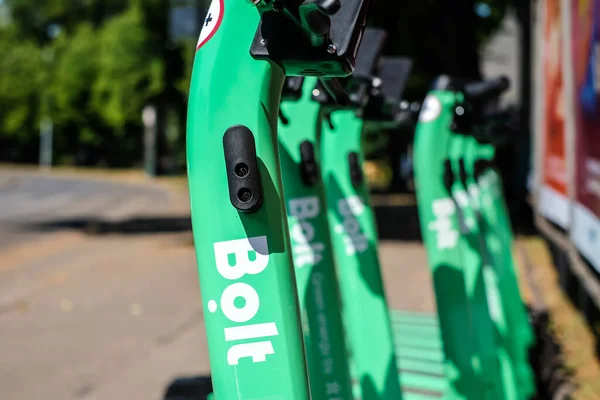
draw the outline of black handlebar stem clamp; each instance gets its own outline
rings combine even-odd
[[[256,3],[262,16],[249,53],[253,58],[272,62],[280,66],[288,76],[315,76],[325,78],[346,77],[354,71],[358,49],[361,42],[369,8],[373,0],[263,0]]]
[[[397,127],[410,113],[412,118],[412,111],[411,104],[403,101],[403,94],[411,72],[413,63],[412,59],[401,57],[383,57],[377,72],[377,76],[374,80],[369,101],[364,109],[362,116],[366,123],[382,129],[392,129]]]
[[[453,78],[443,75],[436,79],[433,86],[433,90],[449,90],[462,93],[462,100],[455,103],[454,114],[451,129],[458,134],[467,134],[472,135],[482,142],[489,143],[489,136],[484,132],[490,132],[488,124],[491,116],[498,112],[498,103],[501,96],[510,86],[510,81],[504,76],[478,82],[470,82],[466,80],[458,78]]]
[[[360,110],[365,107],[370,95],[370,91],[373,86],[374,72],[377,70],[383,48],[387,38],[387,33],[382,29],[369,27],[365,29],[361,45],[356,57],[356,66],[354,72],[351,76],[343,78],[320,79],[313,91],[313,99],[321,104],[327,113],[337,110],[344,109]]]

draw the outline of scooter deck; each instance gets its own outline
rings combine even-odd
[[[433,313],[426,313],[398,310],[391,310],[390,314],[394,339],[399,377],[403,395],[402,400],[430,400],[443,398],[448,387],[443,364],[444,360],[441,337],[437,314]],[[356,399],[360,397],[358,382],[354,379],[354,391]]]
[[[397,310],[391,310],[391,319],[397,356],[397,362],[404,400],[421,400],[442,398],[447,389],[447,384],[443,364],[444,359],[441,336],[438,322],[437,313],[425,313]]]
[[[394,339],[399,377],[402,389],[402,400],[431,400],[444,398],[448,387],[444,371],[442,345],[437,315],[433,313],[420,313],[408,311],[392,310],[390,314]],[[203,398],[211,386],[210,378],[206,377],[183,378],[171,385],[167,391],[166,399],[196,399]],[[353,390],[355,399],[360,399],[360,386],[355,378]],[[212,393],[205,397],[209,400],[215,400]]]

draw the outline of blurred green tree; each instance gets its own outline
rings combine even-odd
[[[62,31],[73,32],[81,22],[91,23],[94,27],[99,27],[106,18],[121,12],[128,7],[128,1],[124,0],[47,0],[43,1],[35,0],[4,0],[10,12],[13,27],[21,37],[35,38],[40,43],[46,43],[52,40],[56,33],[56,27]]]
[[[54,124],[59,127],[60,134],[55,136],[54,143],[54,149],[58,156],[58,162],[70,163],[77,158],[77,153],[82,154],[100,143],[100,138],[96,133],[98,119],[89,104],[90,88],[97,78],[99,70],[96,33],[92,25],[88,22],[83,22],[76,27],[71,35],[66,32],[60,33],[50,48],[54,55],[55,62],[48,70],[43,94],[46,100],[43,104],[48,104],[47,114],[52,118]]]
[[[21,89],[5,96],[6,90],[0,92],[0,103],[12,105],[10,110],[3,110],[1,119],[10,122],[11,131],[0,128],[0,148],[11,149],[12,157],[4,156],[5,151],[0,152],[0,160],[35,162],[37,154],[38,123],[43,113],[52,117],[55,133],[55,158],[58,162],[71,163],[119,165],[124,166],[138,163],[141,159],[141,128],[140,118],[142,107],[151,102],[160,106],[169,103],[174,103],[180,114],[184,113],[187,88],[182,56],[184,45],[169,43],[167,32],[168,0],[49,0],[42,3],[36,0],[5,0],[10,13],[10,26],[1,32],[2,45],[9,49],[3,61],[24,74],[32,68],[37,72],[36,79],[30,79],[19,85]],[[19,151],[8,135],[17,131],[25,142],[32,142],[25,154],[22,145]],[[36,106],[14,97],[26,90]],[[8,80],[9,73],[3,73],[8,85],[17,82]],[[42,53],[47,56],[43,63]]]
[[[158,107],[159,132],[167,132],[159,140],[159,147],[173,155],[178,169],[184,166],[184,132],[187,95],[195,49],[195,38],[173,41],[169,35],[169,0],[3,0],[10,13],[10,24],[0,29],[0,130],[0,160],[36,162],[38,153],[39,122],[44,115],[49,115],[54,122],[55,140],[55,158],[58,162],[97,165],[130,166],[142,162],[142,131],[140,116],[143,107],[151,103]],[[415,70],[407,94],[413,98],[421,98],[433,77],[442,72],[476,77],[479,72],[477,49],[498,26],[508,2],[518,0],[425,0],[407,3],[375,1],[371,21],[389,31],[388,54],[406,55],[415,58]],[[476,17],[474,9],[486,4],[490,11],[485,19]]]
[[[63,34],[58,37],[53,45],[53,50],[57,60],[54,66],[47,90],[49,95],[54,99],[52,114],[55,122],[60,123],[73,122],[79,124],[85,124],[90,110],[88,103],[90,86],[97,78],[99,71],[99,63],[98,42],[94,28],[89,22],[82,22],[71,35]]]
[[[17,159],[27,150],[36,145],[36,136],[40,103],[40,86],[44,79],[44,72],[41,49],[31,40],[22,41],[13,31],[2,31],[0,35],[0,80],[0,130],[2,137],[0,144],[0,157],[13,160]]]
[[[164,85],[164,62],[160,56],[153,51],[153,47],[143,23],[141,11],[136,7],[132,7],[124,12],[107,20],[98,33],[97,63],[98,75],[92,88],[92,106],[107,123],[123,134],[123,130],[128,122],[137,123],[140,118],[140,111],[149,100],[161,93]]]

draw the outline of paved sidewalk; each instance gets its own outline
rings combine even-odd
[[[0,382],[4,398],[15,400],[127,399],[132,400],[160,400],[167,383],[178,376],[209,372],[194,253],[189,230],[189,206],[185,197],[153,184],[145,188],[136,188],[136,204],[127,203],[122,196],[129,193],[127,188],[96,190],[88,184],[83,192],[74,193],[61,189],[61,199],[69,201],[70,206],[47,207],[43,213],[43,229],[24,230],[23,225],[4,224],[4,243],[0,250]],[[397,226],[386,227],[385,239],[380,248],[390,306],[414,311],[430,311],[434,309],[423,248],[415,238],[399,241],[389,240]],[[107,216],[92,209],[74,219],[69,217],[69,207],[76,211],[82,205],[75,201],[79,196],[101,196],[107,201],[120,207],[122,212]],[[135,206],[144,193],[150,193],[156,201],[146,201],[143,206]],[[45,185],[54,197],[59,195],[51,185]],[[24,210],[33,204],[11,205]],[[63,181],[61,187],[76,187]]]

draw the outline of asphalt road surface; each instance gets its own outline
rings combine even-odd
[[[209,372],[195,260],[189,228],[189,205],[182,195],[152,183],[128,184],[115,182],[0,172],[0,378],[1,398],[15,400],[104,400],[109,399],[160,400],[167,384],[176,377]],[[384,242],[380,248],[389,300],[392,307],[428,312],[434,309],[423,248],[417,241],[407,237],[403,242]]]
[[[77,227],[97,221],[116,223],[149,212],[155,212],[169,206],[169,194],[165,189],[146,184],[134,185],[95,179],[95,180],[49,175],[38,175],[30,173],[6,172],[0,171],[0,249],[8,245],[25,241],[25,237],[31,239],[35,234],[45,230]]]

